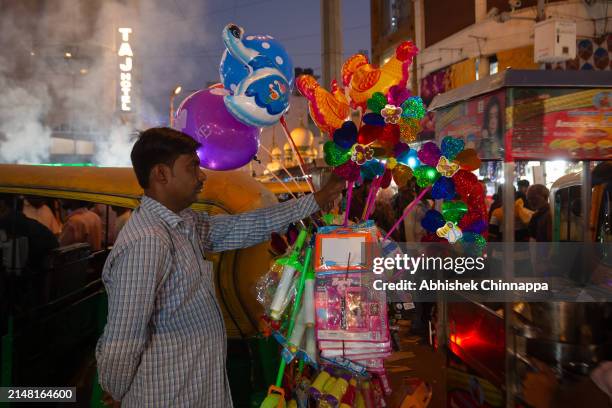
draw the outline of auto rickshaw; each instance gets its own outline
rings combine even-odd
[[[32,271],[3,268],[0,261],[0,282],[7,296],[0,306],[0,369],[0,386],[39,385],[55,386],[77,385],[77,392],[90,393],[91,406],[100,406],[101,391],[95,380],[94,346],[106,322],[106,295],[101,280],[101,271],[111,247],[107,232],[102,251],[92,252],[87,244],[78,244],[53,250],[46,270]],[[262,310],[256,299],[254,288],[258,278],[266,272],[273,256],[268,242],[248,248],[207,255],[214,265],[216,291],[225,321],[228,338],[228,373],[235,406],[248,406],[258,383],[262,383],[262,390],[272,381],[276,365],[277,347],[274,341],[257,337]],[[131,168],[111,168],[74,166],[0,165],[0,193],[50,198],[79,200],[106,205],[107,217],[111,206],[135,208],[143,192]],[[279,183],[269,183],[268,188],[241,171],[221,172],[206,171],[207,182],[192,209],[212,214],[235,214],[273,205],[278,201],[275,195],[285,193],[287,189]],[[306,183],[291,187],[293,194],[307,191]]]

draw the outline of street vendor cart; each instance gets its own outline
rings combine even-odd
[[[592,285],[609,300],[612,292],[609,248],[612,242],[611,201],[612,172],[605,162],[612,160],[612,81],[608,72],[576,71],[505,71],[437,96],[428,108],[435,113],[435,136],[439,141],[446,136],[462,137],[467,147],[475,148],[484,162],[478,174],[488,183],[489,192],[502,191],[503,231],[515,231],[515,184],[519,177],[532,176],[532,183],[549,185],[551,191],[550,200],[555,245],[589,246],[595,261],[569,275],[577,287]],[[449,303],[442,299],[438,302],[436,331],[438,344],[448,357],[447,390],[448,406],[514,407],[527,405],[521,397],[521,374],[531,366],[534,357],[555,369],[561,383],[585,376],[602,360],[611,359],[610,302],[520,302],[515,299],[488,303],[465,298],[465,302]],[[503,279],[513,279],[517,274],[515,234],[504,234],[501,244]],[[562,173],[573,173],[555,180],[552,164],[562,167]],[[467,400],[474,401],[476,405],[465,405]],[[593,253],[593,242],[599,246]]]

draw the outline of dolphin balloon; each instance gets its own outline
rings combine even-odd
[[[224,29],[222,35],[225,46],[230,54],[249,68],[249,73],[236,87],[232,95],[224,96],[225,107],[239,120],[248,125],[260,127],[270,126],[276,123],[287,110],[289,106],[290,86],[288,81],[278,66],[266,56],[253,49],[246,46],[243,41],[244,31],[241,27],[230,23]]]

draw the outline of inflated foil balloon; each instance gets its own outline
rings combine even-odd
[[[417,151],[412,149],[407,151],[406,151],[396,157],[398,161],[399,162],[403,164],[407,165],[413,169],[413,170],[421,165],[420,161],[418,160]]]
[[[387,94],[387,99],[388,103],[397,106],[402,106],[402,103],[408,99],[411,95],[410,90],[405,87],[396,86],[392,86],[389,90]]]
[[[400,136],[403,141],[410,143],[417,140],[418,135],[422,129],[420,123],[417,119],[408,119],[402,118],[399,123],[400,129]]]
[[[341,128],[335,130],[333,134],[333,139],[336,144],[340,147],[344,149],[349,149],[357,142],[357,138],[358,132],[356,125],[351,121],[347,121],[343,123]]]
[[[379,67],[375,67],[369,63],[368,57],[362,54],[357,54],[349,57],[342,67],[342,76],[344,85],[349,87],[349,94],[352,106],[365,108],[367,102],[374,94],[378,92],[385,95],[391,87],[396,86],[405,87],[409,76],[409,67],[412,62],[413,56],[412,52],[416,49],[410,42],[404,42],[397,47],[395,55],[389,59],[386,63]]]
[[[481,160],[478,156],[476,150],[472,149],[467,149],[460,152],[454,159],[460,166],[463,170],[473,171],[479,169],[481,164]]]
[[[480,188],[480,191],[482,191],[482,187],[480,184],[476,175],[466,170],[459,170],[452,178],[455,184],[455,189],[457,193],[461,196],[466,196],[475,188]]]
[[[363,123],[370,125],[377,126],[384,126],[385,124],[385,118],[381,115],[378,113],[376,113],[371,112],[366,114],[363,117]]]
[[[446,221],[450,221],[458,224],[462,217],[467,213],[468,209],[467,205],[462,201],[446,201],[442,203],[442,213]]]
[[[471,232],[480,234],[481,233],[487,230],[488,226],[488,224],[486,220],[482,219],[479,219],[471,223],[466,227],[462,227],[463,232]]]
[[[383,164],[379,161],[374,159],[367,162],[361,166],[361,177],[365,180],[370,180],[378,176],[382,176],[385,172],[385,168]]]
[[[177,129],[187,134],[202,144],[197,152],[202,167],[213,170],[231,170],[241,167],[250,162],[257,152],[259,144],[260,129],[246,125],[234,118],[227,110],[224,104],[224,98],[227,94],[227,90],[220,88],[212,88],[198,91],[185,98],[177,110],[175,125]]]
[[[414,176],[419,187],[425,187],[433,185],[437,181],[440,176],[436,169],[430,166],[425,166],[421,165],[421,166],[414,168],[413,171]]]
[[[294,68],[292,60],[281,43],[269,35],[250,35],[243,38],[242,42],[246,48],[253,50],[275,62],[279,69],[285,77],[292,88],[294,80]],[[225,50],[219,68],[220,78],[224,88],[233,92],[240,82],[249,75],[249,67]]]
[[[393,143],[379,140],[370,145],[374,152],[374,157],[382,160],[392,156],[393,152]]]
[[[465,144],[463,138],[456,138],[449,136],[447,136],[442,139],[441,148],[442,154],[449,160],[454,160],[459,153],[463,151]]]
[[[434,200],[440,199],[445,200],[452,200],[456,194],[453,181],[446,177],[440,177],[434,184],[431,191],[431,195]]]
[[[350,106],[343,89],[339,87],[336,81],[332,81],[331,87],[331,91],[328,91],[318,83],[316,79],[310,75],[300,75],[296,81],[296,87],[308,101],[310,116],[321,131],[330,134],[336,129],[340,128],[345,122],[350,114]]]
[[[434,233],[438,230],[437,229],[445,225],[445,220],[441,213],[435,210],[428,210],[425,215],[421,221],[421,225],[426,231]]]
[[[392,169],[393,179],[399,188],[400,187],[405,186],[409,180],[413,178],[413,170],[409,167],[402,164],[398,164]]]
[[[481,254],[486,246],[486,240],[481,234],[465,231],[460,241],[462,243],[467,244],[468,247],[472,247],[475,254]]]
[[[422,100],[419,96],[415,96],[409,98],[403,102],[401,106],[402,110],[402,117],[406,118],[410,118],[419,120],[423,118],[426,114],[426,110],[424,104]]]
[[[394,146],[394,156],[397,157],[405,153],[407,154],[410,150],[410,148],[408,144],[401,142]]]
[[[385,189],[389,187],[391,182],[393,178],[391,170],[387,168],[384,172],[381,180],[380,187],[381,189]]]
[[[387,144],[390,144],[392,149],[400,140],[400,131],[399,126],[390,124],[386,124],[382,129],[382,131],[378,137],[378,140]]]
[[[383,127],[370,125],[365,124],[360,127],[358,134],[358,143],[365,145],[374,142],[383,132]]]
[[[438,146],[433,142],[426,142],[421,148],[418,153],[418,157],[421,162],[422,163],[433,167],[437,166],[439,160],[441,156],[441,152]]]
[[[350,159],[351,155],[351,149],[343,149],[337,145],[332,141],[327,141],[324,145],[324,158],[326,163],[332,167],[336,167],[346,162]]]
[[[289,108],[289,99],[291,88],[288,81],[276,61],[270,59],[256,50],[248,47],[243,41],[244,37],[244,29],[233,24],[229,24],[223,30],[222,37],[229,54],[245,65],[249,67],[249,74],[239,82],[233,91],[233,95],[228,95],[224,97],[225,106],[237,119],[248,125],[259,127],[270,126],[278,122],[280,118]]]
[[[380,92],[377,92],[373,94],[371,98],[367,100],[367,106],[371,111],[375,113],[379,113],[384,109],[388,102],[387,99],[384,94]]]
[[[338,166],[334,168],[333,172],[339,176],[350,182],[358,181],[360,174],[360,166],[353,161],[349,159],[347,162]]]

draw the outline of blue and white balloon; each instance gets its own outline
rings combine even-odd
[[[278,68],[287,80],[292,89],[294,81],[294,66],[292,60],[281,43],[269,35],[248,35],[241,40],[246,47],[255,50],[260,54],[265,56],[276,64]],[[220,80],[226,89],[233,92],[240,82],[249,75],[249,67],[233,56],[226,50],[223,54],[219,68]]]
[[[248,47],[244,42],[244,30],[240,27],[230,23],[224,29],[222,35],[227,52],[247,67],[247,75],[238,82],[235,87],[231,85],[232,94],[224,97],[224,102],[227,109],[236,119],[250,126],[261,127],[271,126],[276,123],[289,108],[289,99],[291,91],[289,82],[280,68],[278,64],[280,57],[272,59],[256,50]]]

